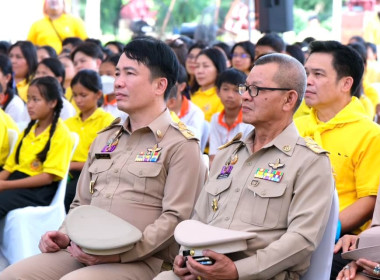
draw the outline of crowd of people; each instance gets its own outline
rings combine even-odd
[[[223,42],[204,43],[182,35],[164,41],[147,36],[137,36],[125,45],[115,40],[102,44],[100,40],[88,38],[80,21],[64,13],[64,0],[47,0],[45,5],[46,17],[32,26],[27,40],[0,44],[0,219],[12,210],[24,207],[49,205],[57,189],[58,183],[69,172],[64,204],[68,215],[82,205],[92,205],[116,215],[139,229],[143,236],[130,250],[115,254],[101,255],[88,254],[70,238],[65,221],[59,229],[42,235],[39,247],[42,253],[12,265],[0,273],[0,279],[193,279],[299,279],[308,269],[312,253],[319,245],[327,224],[335,191],[339,199],[339,217],[330,279],[380,279],[380,263],[368,256],[353,260],[344,258],[345,253],[356,249],[362,233],[379,225],[379,208],[380,158],[377,153],[380,149],[380,75],[376,45],[356,35],[346,44],[331,40],[322,41],[311,38],[289,45],[276,33],[264,34],[257,42],[243,41],[230,45]],[[175,227],[188,218],[218,228],[257,233],[257,237],[247,241],[247,248],[225,254],[205,248],[201,255],[213,261],[211,265],[202,265],[191,256],[186,256],[173,237]],[[19,136],[13,148],[8,141],[8,129],[17,130]],[[79,143],[70,159],[74,143],[72,132],[79,134]]]

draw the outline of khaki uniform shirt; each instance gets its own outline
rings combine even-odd
[[[76,195],[71,206],[71,210],[80,205],[93,205],[111,212],[132,224],[142,231],[143,237],[131,250],[121,255],[121,262],[129,262],[139,260],[160,252],[159,257],[166,260],[171,261],[178,252],[178,247],[174,242],[173,233],[176,226],[179,222],[190,217],[200,190],[204,183],[207,172],[201,156],[198,140],[187,135],[185,131],[181,132],[176,124],[172,122],[169,111],[167,110],[146,127],[131,132],[127,129],[129,122],[128,118],[124,126],[114,125],[100,133],[91,146],[88,158],[81,173],[78,183]],[[156,144],[160,150],[160,155],[155,163],[151,158],[144,161],[138,161],[142,155],[147,155],[148,149],[153,149]],[[121,135],[115,150],[111,152],[101,152],[109,141],[114,138],[121,130]],[[64,223],[60,231],[66,233]]]
[[[246,251],[227,255],[235,262],[239,275],[239,279],[298,279],[301,274],[305,273],[310,263],[311,254],[321,240],[328,219],[332,201],[334,187],[331,166],[329,159],[325,152],[318,147],[308,148],[304,139],[300,137],[293,122],[278,136],[259,151],[252,154],[251,147],[254,131],[248,136],[246,141],[235,141],[217,153],[210,171],[209,180],[202,190],[196,205],[193,219],[199,220],[207,224],[224,228],[258,233],[258,237],[248,241],[248,247]],[[223,167],[227,161],[235,162],[229,177],[220,176]],[[269,174],[273,171],[278,173],[273,176]],[[275,181],[280,178],[279,182]]]

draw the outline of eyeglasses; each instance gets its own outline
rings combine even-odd
[[[250,55],[245,53],[237,54],[239,53],[234,53],[233,52],[232,57],[235,58],[239,57],[244,59],[245,58],[250,58]]]
[[[188,60],[194,60],[198,57],[195,55],[189,54],[187,57]]]
[[[286,88],[278,88],[264,87],[260,87],[253,85],[251,85],[239,84],[238,89],[240,95],[243,95],[247,90],[251,97],[255,97],[258,96],[260,90],[274,91],[278,90],[283,91],[287,91],[292,89]],[[255,93],[250,89],[252,88],[257,91]]]

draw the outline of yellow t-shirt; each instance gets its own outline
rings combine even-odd
[[[299,107],[295,113],[294,112],[293,119],[295,119],[302,116],[309,115],[311,110],[311,108],[307,106],[304,99],[303,99]]]
[[[3,166],[9,154],[10,146],[8,135],[8,129],[12,129],[18,132],[19,132],[17,125],[10,116],[6,113],[0,107],[0,166]]]
[[[111,123],[115,118],[109,113],[98,107],[93,114],[83,122],[81,118],[79,113],[75,116],[67,119],[65,122],[70,131],[75,132],[79,135],[79,143],[74,153],[72,160],[74,162],[86,162],[87,158],[90,147],[92,143],[96,137],[98,132],[111,124]]]
[[[61,52],[62,46],[62,40],[69,37],[78,37],[83,40],[88,37],[82,20],[67,14],[62,14],[60,17],[51,21],[48,16],[46,16],[32,24],[28,34],[27,40],[38,46],[48,45],[54,48],[58,54]],[[57,32],[59,35],[58,37]]]
[[[17,90],[20,97],[24,102],[27,102],[27,94],[29,86],[29,83],[26,82],[26,79],[24,79],[16,84]]]
[[[363,89],[364,93],[370,100],[373,106],[375,113],[376,111],[376,105],[380,103],[380,99],[379,94],[376,88],[371,84],[365,80],[363,82]]]
[[[312,109],[310,115],[295,119],[295,123],[302,137],[308,136],[312,138],[324,149],[328,151],[333,168],[339,200],[340,211],[349,206],[360,198],[368,196],[376,196],[378,190],[380,179],[380,172],[379,168],[380,164],[379,150],[380,144],[380,126],[369,119],[366,115],[363,107],[356,97],[352,97],[351,102],[332,119],[325,123],[318,120],[315,109]],[[358,233],[366,228],[370,224],[368,222],[354,233]]]
[[[362,94],[359,99],[359,100],[363,106],[366,113],[368,117],[372,120],[374,119],[375,115],[375,110],[373,105],[369,98],[364,94]]]
[[[213,87],[205,91],[203,91],[200,89],[194,93],[191,97],[191,101],[196,105],[203,111],[205,115],[205,119],[209,122],[211,121],[211,118],[213,114],[220,112],[224,109],[224,107],[218,95],[217,94],[217,88]]]
[[[52,136],[49,149],[45,161],[42,163],[37,160],[36,155],[43,150],[49,138],[50,126],[37,136],[35,136],[35,130],[37,123],[33,125],[33,126],[29,133],[24,138],[23,137],[24,132],[20,133],[19,137],[11,155],[7,158],[4,169],[10,172],[19,171],[27,174],[30,176],[34,176],[43,173],[48,173],[56,176],[54,181],[58,181],[63,178],[69,168],[70,158],[74,142],[69,130],[60,118],[59,119],[55,130]],[[20,150],[19,157],[19,164],[16,164],[15,159],[15,154],[18,146],[22,138],[23,140]]]

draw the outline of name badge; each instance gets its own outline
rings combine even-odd
[[[95,156],[96,159],[109,159],[111,158],[110,154],[106,153],[96,153]]]

